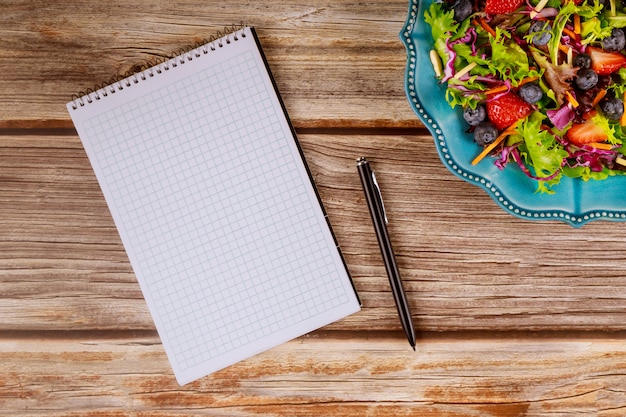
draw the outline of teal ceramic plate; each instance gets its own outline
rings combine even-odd
[[[412,108],[433,135],[438,153],[443,163],[453,174],[485,190],[494,201],[511,214],[528,220],[561,220],[577,228],[592,220],[626,221],[626,177],[611,177],[602,181],[584,181],[579,179],[563,178],[552,195],[536,193],[537,184],[516,167],[511,165],[501,172],[488,157],[475,166],[471,166],[471,161],[480,151],[479,145],[474,144],[470,134],[466,133],[460,110],[452,110],[444,98],[445,87],[437,83],[429,57],[432,41],[429,25],[423,19],[424,12],[434,0],[410,0],[407,20],[400,36],[407,50],[407,64],[405,76],[405,89]]]

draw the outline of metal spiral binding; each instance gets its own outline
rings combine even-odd
[[[72,95],[71,100],[73,102],[72,109],[75,110],[88,104],[101,99],[131,86],[154,76],[162,73],[194,59],[223,47],[233,41],[239,40],[238,32],[246,27],[245,23],[240,23],[224,27],[224,32],[218,31],[208,39],[203,39],[178,51],[173,53],[168,57],[158,57],[153,60],[148,60],[139,66],[139,70],[129,71],[122,75],[117,75],[104,82]],[[246,34],[242,32],[240,36],[245,38]]]

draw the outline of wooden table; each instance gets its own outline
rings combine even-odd
[[[205,2],[193,0],[134,2],[122,1],[36,1],[4,1],[0,24],[0,414],[66,416],[512,416],[626,416],[626,244],[624,224],[598,221],[577,229],[556,221],[532,222],[506,214],[480,189],[456,178],[440,163],[431,137],[409,107],[403,88],[405,50],[398,38],[409,6],[405,0],[290,2],[269,0]],[[64,106],[73,94],[204,38],[241,19],[256,27],[364,305],[361,313],[180,388],[176,383],[143,298],[91,168]],[[390,231],[420,336],[416,353],[411,350],[401,330],[355,167],[355,159],[364,154],[375,165],[391,219]]]

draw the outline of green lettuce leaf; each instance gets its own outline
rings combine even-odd
[[[603,130],[607,135],[607,141],[612,144],[618,144],[622,142],[616,137],[614,128],[606,117],[600,113],[599,113],[592,117],[593,123],[603,129]]]
[[[511,40],[511,36],[509,32],[496,28],[496,37],[491,38],[492,56],[490,61],[488,61],[490,65],[503,79],[507,79],[519,81],[524,78],[529,76],[529,63],[527,54],[519,45]]]
[[[446,46],[446,39],[450,37],[450,34],[453,34],[457,32],[459,26],[454,19],[454,12],[451,10],[445,10],[443,4],[434,2],[424,13],[424,19],[431,27],[431,31],[434,42],[434,48],[438,53],[444,64],[448,61],[448,54]]]
[[[582,29],[583,42],[588,43],[596,39],[608,36],[604,31],[603,27],[608,25],[602,22],[598,23],[589,23],[601,13],[603,6],[599,1],[593,2],[596,4],[590,4],[590,1],[585,1],[582,5],[578,6],[573,2],[570,1],[561,6],[559,12],[555,18],[552,30],[552,36],[548,44],[548,48],[550,52],[550,58],[553,64],[558,64],[558,57],[559,45],[562,38],[563,30],[571,16],[576,14],[585,20],[582,25]],[[611,34],[609,29],[608,34]]]
[[[547,177],[552,175],[561,170],[563,160],[569,155],[557,141],[555,137],[547,131],[541,128],[545,116],[538,112],[533,112],[529,117],[521,122],[521,126],[518,127],[518,131],[524,139],[524,144],[520,146],[520,151],[525,158],[534,169],[534,174],[539,177]],[[539,181],[539,192],[551,192],[546,186],[546,181]],[[557,175],[555,178],[547,182],[549,184],[555,184],[559,182],[561,175]]]
[[[597,17],[593,17],[581,23],[581,28],[582,44],[590,44],[596,41],[604,38],[610,36],[612,29],[609,25],[604,24],[603,20],[602,20]]]

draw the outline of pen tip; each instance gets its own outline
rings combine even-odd
[[[416,346],[414,345],[412,345],[413,350],[416,351]]]

